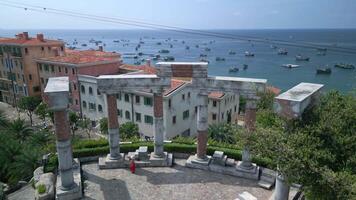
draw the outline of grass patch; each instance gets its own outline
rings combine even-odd
[[[40,194],[44,194],[46,191],[46,186],[43,184],[41,184],[37,186],[37,192]]]

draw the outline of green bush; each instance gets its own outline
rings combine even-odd
[[[44,184],[41,184],[37,186],[37,190],[39,194],[44,194],[46,192],[46,188]]]

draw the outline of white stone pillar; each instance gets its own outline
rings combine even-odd
[[[274,196],[274,200],[288,200],[289,198],[289,192],[290,188],[288,184],[285,180],[284,176],[282,174],[278,173],[276,177],[276,186]]]
[[[207,158],[206,154],[207,154],[208,131],[208,94],[200,94],[201,102],[201,106],[200,104],[198,108],[197,121],[197,155],[197,159],[204,160],[208,159]]]

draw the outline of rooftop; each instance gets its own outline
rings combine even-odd
[[[61,41],[57,40],[52,40],[44,39],[44,38],[43,34],[37,34],[37,37],[35,38],[29,37],[27,32],[25,32],[17,34],[15,38],[0,38],[0,44],[17,45],[35,46],[40,45],[46,45],[44,46],[53,45],[63,45],[65,44]]]
[[[93,50],[77,51],[79,50],[66,50],[66,51],[65,55],[59,56],[50,57],[37,59],[38,62],[48,62],[64,64],[72,64],[76,65],[81,64],[85,64],[101,62],[106,62],[104,61],[111,62],[118,62],[120,59],[120,54],[116,53],[108,52]]]
[[[210,93],[209,93],[208,97],[214,99],[218,99],[222,98],[225,94],[226,93],[220,92],[212,92]]]
[[[321,84],[307,83],[303,82],[297,85],[285,92],[276,97],[278,99],[293,101],[298,101],[298,102],[302,101],[311,95],[319,90],[324,86]]]

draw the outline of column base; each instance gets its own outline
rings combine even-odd
[[[69,188],[64,188],[61,186],[61,182],[60,173],[57,177],[56,188],[56,200],[71,200],[78,199],[82,198],[82,186],[81,181],[80,164],[78,159],[74,159],[76,164],[74,164],[73,168],[74,184]]]
[[[163,155],[159,156],[158,156],[153,153],[150,154],[149,163],[150,161],[149,167],[159,167],[172,166],[173,162],[173,154],[171,153],[163,152]]]
[[[120,156],[118,158],[112,159],[109,154],[105,157],[99,157],[99,163],[98,161],[99,169],[107,169],[124,168],[125,166],[124,153],[120,153]]]
[[[203,159],[198,157],[196,156],[198,155],[193,155],[188,158],[185,164],[186,167],[201,169],[205,170],[209,170],[209,165],[211,160],[211,156],[205,156],[207,157]]]
[[[238,161],[236,167],[236,174],[237,176],[245,178],[254,180],[258,180],[259,178],[259,165],[258,167],[255,163],[251,163],[251,166],[247,167],[242,165],[242,161]]]

